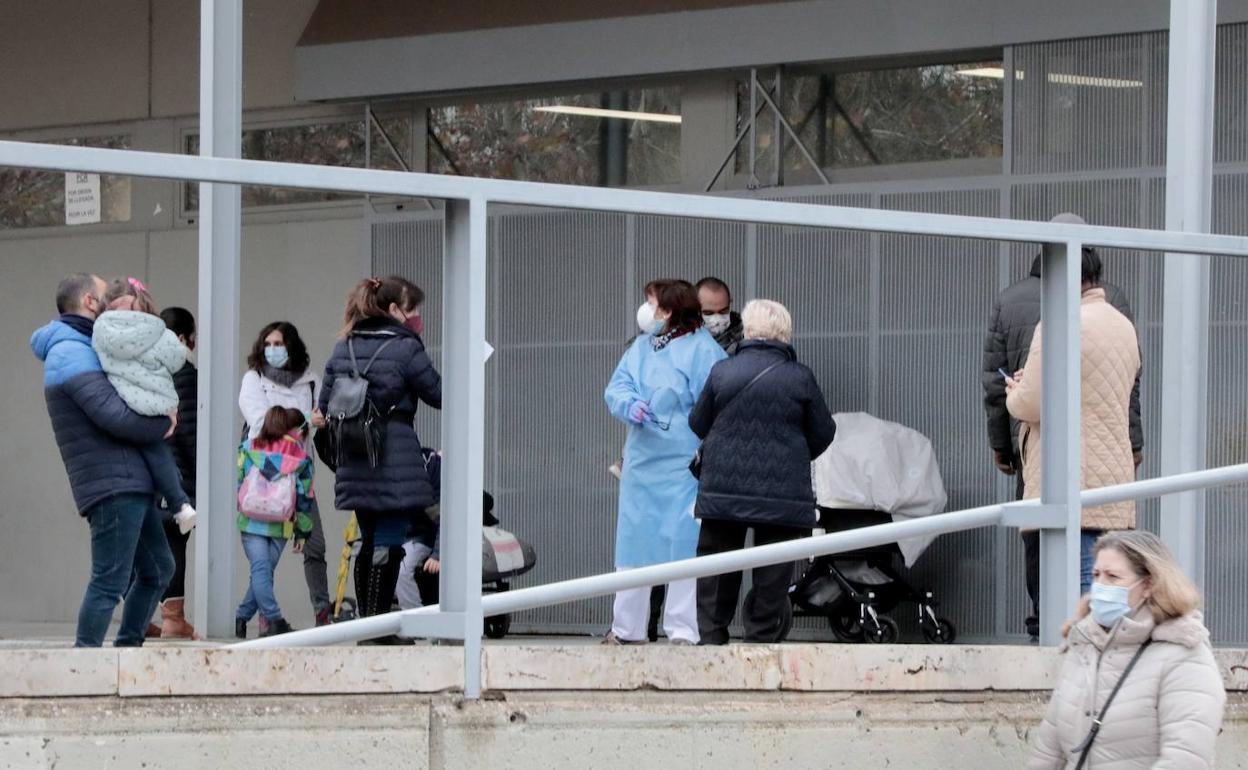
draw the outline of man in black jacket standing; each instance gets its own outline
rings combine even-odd
[[[1041,277],[1042,257],[1036,255],[1029,276],[1001,291],[994,303],[984,351],[982,378],[989,442],[996,467],[1003,473],[1016,478],[1016,499],[1022,499],[1023,491],[1021,456],[1018,440],[1018,423],[1011,419],[1006,407],[1005,381],[999,370],[1011,375],[1022,369],[1027,360],[1034,332],[1041,319],[1042,284]],[[1032,603],[1032,615],[1025,620],[1028,634],[1038,638],[1039,574],[1040,547],[1038,530],[1022,532],[1025,553],[1027,590]],[[1130,398],[1130,438],[1137,468],[1142,461],[1143,437],[1138,376]],[[1103,283],[1107,301],[1130,320],[1134,321],[1125,293],[1117,286]],[[1072,213],[1062,213],[1051,219],[1054,223],[1087,224],[1082,218]]]

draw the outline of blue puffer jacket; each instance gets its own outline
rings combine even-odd
[[[167,417],[144,417],[132,411],[118,395],[104,373],[89,337],[58,319],[36,331],[31,338],[32,351],[45,365],[45,397],[56,440],[64,462],[78,510],[83,516],[94,506],[107,498],[126,493],[153,494],[153,484],[145,462],[135,445],[155,443],[162,440],[170,425]]]
[[[389,318],[373,318],[357,324],[352,334],[355,355],[361,371],[386,340],[393,340],[377,357],[368,373],[368,396],[383,414],[391,413],[382,459],[377,469],[365,462],[343,464],[335,472],[335,506],[341,510],[377,512],[419,512],[437,501],[422,459],[422,446],[413,426],[414,415],[420,400],[438,410],[441,406],[441,379],[418,336]],[[319,403],[320,410],[325,414],[335,379],[350,374],[352,367],[347,341],[337,343],[326,364]]]

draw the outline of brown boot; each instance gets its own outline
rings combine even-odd
[[[200,637],[196,634],[192,625],[184,617],[184,597],[166,599],[160,604],[162,620],[161,638],[174,638],[198,640]]]
[[[149,639],[156,638],[160,638],[162,634],[162,627],[150,622],[145,633],[145,638]]]

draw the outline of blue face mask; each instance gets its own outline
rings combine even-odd
[[[286,346],[270,346],[265,348],[264,353],[266,362],[275,368],[280,369],[284,368],[289,361],[289,355]]]
[[[1132,609],[1129,603],[1129,592],[1139,581],[1129,586],[1112,586],[1094,582],[1090,591],[1090,606],[1092,614],[1097,623],[1106,628],[1112,627],[1123,617],[1129,614]]]

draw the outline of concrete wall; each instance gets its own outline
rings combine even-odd
[[[29,351],[30,331],[55,316],[53,298],[56,282],[67,273],[87,269],[107,276],[132,275],[143,277],[162,305],[183,305],[195,311],[197,292],[197,232],[193,227],[145,232],[79,235],[59,233],[55,236],[0,240],[0,260],[6,279],[0,283],[0,361],[0,384],[6,396],[0,403],[0,421],[9,440],[0,443],[0,548],[0,584],[7,587],[0,614],[5,621],[66,621],[74,619],[89,571],[88,527],[75,512],[43,402],[41,368]],[[296,324],[309,345],[314,367],[322,366],[338,330],[346,291],[362,275],[360,221],[339,215],[334,219],[248,225],[243,232],[242,345],[248,350],[259,328],[271,320],[286,319]],[[313,619],[302,577],[301,559],[288,553],[279,568],[278,597],[293,624],[307,626]],[[332,475],[321,467],[318,482],[330,551],[330,576],[333,581],[345,518],[332,510]],[[246,584],[245,561],[239,549],[236,573],[239,599]],[[200,511],[202,515],[234,519],[234,511]]]
[[[0,131],[188,115],[198,111],[199,0],[107,0],[101,3],[78,0],[0,0]],[[244,5],[244,97],[246,109],[288,106],[294,103],[293,48],[316,4],[315,0],[249,0]]]

